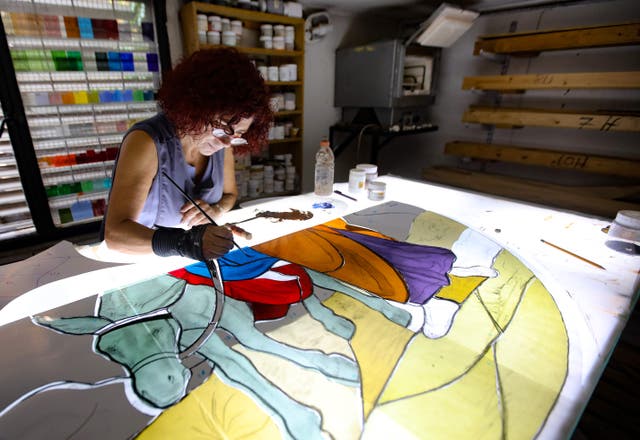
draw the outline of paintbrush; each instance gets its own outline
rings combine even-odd
[[[543,239],[540,239],[542,243],[552,247],[578,259],[593,266],[602,270],[606,270],[606,268],[590,260],[572,252],[559,246],[547,241]]]
[[[216,222],[192,199],[168,174],[163,171],[163,175],[168,178],[171,183],[194,205],[209,221],[213,226],[218,226]],[[248,256],[240,246],[232,239],[232,244],[236,247],[244,254]],[[232,231],[233,233],[233,228],[230,228]]]

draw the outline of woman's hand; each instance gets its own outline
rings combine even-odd
[[[182,218],[181,223],[186,226],[190,227],[198,225],[211,223],[210,222],[203,213],[190,202],[186,202],[181,208],[180,211],[182,214]],[[194,200],[198,205],[204,211],[213,219],[217,221],[220,218],[224,211],[219,205],[211,205],[200,199]]]
[[[230,251],[233,247],[232,234],[231,230],[222,226],[207,225],[202,238],[202,255],[206,260],[218,258]]]

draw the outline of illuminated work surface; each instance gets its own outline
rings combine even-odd
[[[492,197],[386,176],[379,179],[387,183],[386,201],[401,202],[446,216],[483,234],[511,252],[533,271],[551,293],[558,306],[571,320],[567,328],[571,338],[581,341],[579,353],[571,348],[569,366],[570,374],[559,399],[550,416],[543,433],[553,437],[555,432],[567,432],[567,425],[572,425],[584,407],[626,322],[637,295],[639,257],[613,251],[604,244],[612,239],[600,230],[610,224],[608,219],[601,219],[499,199]],[[191,262],[180,258],[161,259],[152,257],[137,262],[133,271],[130,265],[113,267],[55,281],[55,271],[40,263],[29,273],[32,280],[18,269],[30,262],[17,263],[0,272],[5,297],[14,296],[50,281],[58,284],[59,296],[44,295],[45,288],[36,288],[0,311],[0,325],[93,295],[93,286],[117,280],[120,286],[151,274],[160,274]],[[355,195],[357,203],[339,195],[324,199],[309,194],[274,200],[228,213],[225,222],[237,222],[253,217],[257,212],[296,209],[314,212],[311,220],[275,222],[262,217],[239,225],[253,234],[252,241],[235,238],[240,246],[252,246],[381,203],[368,200],[365,192]],[[603,270],[542,243],[541,238],[603,266]],[[88,247],[82,253],[93,257],[106,255],[101,247]],[[329,202],[335,207],[326,209],[314,208],[314,203]],[[23,277],[23,286],[15,285],[16,274]],[[346,184],[337,184],[336,188],[348,194]],[[87,270],[97,269],[88,265]],[[581,372],[572,375],[571,370]]]

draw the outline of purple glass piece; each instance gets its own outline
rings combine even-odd
[[[456,257],[449,249],[415,244],[381,238],[343,230],[336,230],[342,234],[370,249],[388,262],[402,276],[409,290],[409,302],[417,304],[423,304],[427,301],[442,287],[450,284],[447,274],[450,270]]]

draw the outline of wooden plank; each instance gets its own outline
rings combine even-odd
[[[592,214],[610,218],[614,218],[619,210],[640,210],[640,204],[617,201],[591,195],[583,188],[577,191],[570,187],[505,176],[452,168],[436,167],[423,170],[423,178],[429,181],[503,197]]]
[[[502,90],[507,91],[533,89],[584,89],[623,88],[640,88],[640,72],[633,71],[631,72],[600,72],[578,73],[560,73],[538,74],[481,76],[465,77],[463,81],[462,90]]]
[[[477,40],[474,47],[474,56],[483,52],[502,54],[527,53],[536,53],[542,51],[560,50],[640,44],[640,22],[604,26],[564,29],[496,35],[480,36]]]
[[[458,156],[525,164],[564,169],[569,169],[602,174],[607,174],[640,179],[640,160],[624,159],[573,152],[526,148],[509,145],[486,144],[460,141],[456,141],[445,144],[445,153]]]
[[[609,112],[583,112],[575,110],[556,110],[480,107],[471,106],[463,115],[462,121],[467,122],[496,125],[496,127],[513,127],[530,126],[570,128],[605,131],[640,131],[640,116],[633,114]]]

